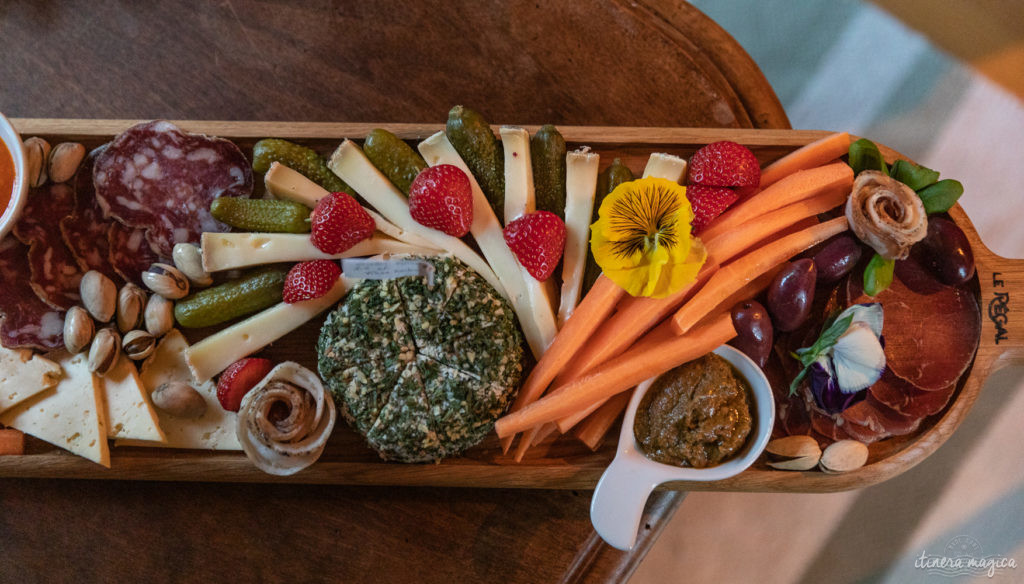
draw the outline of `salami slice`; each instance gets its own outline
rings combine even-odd
[[[80,299],[78,288],[82,275],[86,269],[78,261],[64,242],[59,230],[54,225],[73,212],[75,207],[74,191],[67,184],[55,184],[31,190],[21,218],[13,229],[14,235],[28,246],[29,283],[40,299],[55,309],[65,310],[79,303]]]
[[[7,348],[32,348],[47,351],[63,346],[63,313],[54,309],[45,303],[37,296],[24,275],[29,272],[28,257],[28,247],[22,244],[13,237],[8,237],[0,241],[0,310],[5,316],[0,327],[0,343]]]
[[[201,232],[227,232],[228,227],[212,218],[208,209],[212,201],[219,196],[249,197],[252,193],[253,179],[250,164],[239,148],[229,140],[184,132],[170,122],[154,121],[136,125],[121,133],[97,157],[94,169],[94,181],[97,199],[106,216],[113,217],[130,227],[145,230],[150,247],[161,257],[171,257],[174,243],[199,242]]]
[[[117,274],[126,281],[142,285],[141,274],[160,259],[152,250],[146,241],[146,234],[144,230],[127,227],[117,221],[112,221],[109,227],[107,236],[110,256],[110,262]]]
[[[110,251],[108,233],[112,221],[105,219],[96,199],[92,176],[95,159],[102,147],[91,152],[83,162],[73,181],[76,203],[76,207],[72,214],[60,220],[60,229],[65,243],[76,258],[86,269],[99,271],[116,282],[121,279],[110,262]]]

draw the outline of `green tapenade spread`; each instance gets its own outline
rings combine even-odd
[[[645,456],[657,462],[679,466],[702,468],[718,464],[741,450],[752,430],[751,398],[749,384],[724,358],[712,353],[668,371],[654,382],[641,401],[635,417],[634,434]]]

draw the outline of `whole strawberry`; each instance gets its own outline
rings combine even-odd
[[[290,270],[286,276],[283,289],[283,301],[290,304],[323,296],[334,286],[341,274],[340,266],[334,261],[330,260],[316,260],[298,263]]]
[[[235,412],[239,411],[241,402],[244,396],[270,372],[274,365],[269,359],[261,358],[243,358],[229,366],[221,375],[217,384],[217,398],[224,410]]]
[[[519,261],[536,280],[543,281],[550,277],[562,258],[566,239],[566,228],[564,222],[556,215],[547,211],[535,211],[513,220],[503,230],[504,239]]]
[[[339,254],[347,250],[362,240],[372,237],[375,227],[375,221],[352,196],[342,192],[334,192],[321,199],[311,214],[311,241],[319,250],[329,254]]]
[[[691,185],[686,188],[686,195],[694,211],[694,218],[691,223],[694,234],[698,234],[713,220],[739,199],[738,193],[728,188]]]
[[[453,165],[442,164],[422,170],[411,183],[409,195],[409,211],[414,220],[425,226],[439,230],[451,236],[462,237],[469,231],[473,220],[473,195],[469,178],[461,169]]]
[[[736,188],[739,196],[744,197],[755,191],[760,182],[760,165],[753,153],[747,148],[737,143],[729,141],[719,141],[707,145],[695,152],[689,162],[689,184],[695,185]]]

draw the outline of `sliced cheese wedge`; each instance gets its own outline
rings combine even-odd
[[[166,437],[166,442],[131,440],[117,440],[116,445],[148,446],[189,449],[218,450],[242,450],[236,436],[237,413],[223,410],[216,396],[216,385],[210,381],[198,382],[191,375],[185,355],[189,345],[179,330],[173,328],[159,343],[153,353],[142,365],[140,379],[148,395],[162,384],[173,382],[187,383],[197,390],[206,402],[206,408],[202,416],[195,418],[176,417],[157,409],[159,424]]]
[[[308,234],[266,233],[226,233],[204,232],[201,237],[202,262],[205,270],[212,273],[225,270],[283,262],[294,262],[324,259],[336,259],[383,254],[406,254],[435,255],[440,252],[432,247],[422,247],[378,235],[362,241],[340,254],[328,254],[321,251],[313,244]]]
[[[475,252],[461,240],[434,229],[423,226],[414,220],[411,216],[406,198],[369,160],[356,143],[346,139],[333,153],[328,163],[329,168],[353,188],[388,220],[407,232],[413,233],[430,241],[435,247],[449,252],[475,270],[501,294],[508,299],[509,295],[491,267]]]
[[[36,355],[30,349],[11,349],[0,347],[0,412],[55,386],[63,374],[60,364]]]
[[[575,309],[579,301],[589,245],[589,227],[592,214],[599,167],[599,156],[586,148],[566,154],[566,196],[565,219],[567,234],[563,262],[561,298],[558,314],[558,327],[563,326]]]
[[[110,463],[104,407],[99,378],[89,371],[86,352],[72,355],[62,350],[51,354],[53,360],[61,366],[65,376],[52,388],[20,403],[0,414],[0,424],[14,428],[107,467]]]
[[[470,230],[476,242],[504,288],[523,329],[524,335],[533,354],[538,359],[550,344],[557,332],[553,315],[543,302],[534,302],[524,276],[524,271],[505,241],[501,226],[471,171],[448,140],[444,132],[438,132],[419,144],[418,148],[428,165],[449,164],[459,167],[469,178],[473,195],[473,220]],[[529,164],[528,146],[521,160]]]
[[[264,178],[267,191],[277,198],[295,201],[304,204],[312,209],[324,197],[329,194],[327,190],[298,172],[278,162],[273,162]],[[393,238],[421,247],[438,249],[436,245],[412,232],[408,232],[388,221],[375,211],[364,207],[368,214],[374,219],[377,230]]]
[[[650,156],[642,176],[646,178],[651,176],[663,178],[676,182],[680,182],[687,170],[687,163],[685,159],[665,153],[652,153]]]
[[[200,383],[206,382],[236,361],[254,353],[304,324],[340,300],[351,287],[355,281],[341,276],[333,287],[322,297],[289,304],[282,302],[218,332],[187,348],[185,356],[193,376]]]
[[[117,439],[133,439],[160,442],[165,442],[166,438],[160,427],[157,412],[150,402],[149,393],[145,388],[133,361],[122,356],[108,373],[100,379],[106,405],[107,437]]]

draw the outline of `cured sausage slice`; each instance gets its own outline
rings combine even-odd
[[[63,346],[63,314],[44,303],[34,292],[25,276],[29,272],[28,257],[28,248],[13,237],[8,237],[0,241],[0,310],[5,316],[0,327],[0,342],[6,348],[33,348],[47,351]]]
[[[110,263],[117,274],[126,281],[142,285],[141,274],[160,259],[152,250],[148,244],[145,230],[128,227],[117,221],[112,221],[108,227],[107,236]]]
[[[115,270],[110,260],[110,251],[108,232],[112,222],[104,218],[103,214],[96,200],[92,174],[96,156],[100,149],[92,151],[83,162],[73,182],[76,202],[76,208],[72,214],[60,220],[60,229],[65,243],[79,262],[87,269],[99,271],[116,282],[121,279]]]
[[[73,212],[75,207],[74,191],[67,184],[53,184],[30,191],[21,219],[13,229],[14,236],[29,247],[27,256],[29,284],[42,301],[56,309],[65,310],[80,302],[79,283],[85,270],[64,242],[56,223]]]
[[[253,179],[249,161],[235,144],[225,139],[186,133],[168,121],[153,121],[135,125],[119,135],[97,156],[93,173],[97,199],[105,215],[119,220],[129,227],[146,230],[146,238],[154,252],[161,257],[170,257],[175,243],[189,242],[198,243],[202,232],[223,232],[229,228],[210,216],[209,208],[212,201],[221,196],[249,197],[252,193]]]

